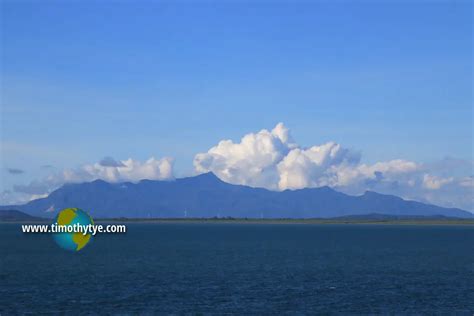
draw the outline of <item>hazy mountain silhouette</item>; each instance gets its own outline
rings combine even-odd
[[[20,211],[14,210],[0,210],[0,222],[5,221],[39,221],[44,220],[43,218],[35,217]]]
[[[338,192],[328,187],[287,190],[280,192],[225,183],[211,173],[169,181],[161,181],[143,180],[137,183],[124,182],[111,184],[101,180],[79,184],[67,184],[58,189],[45,198],[35,200],[23,205],[0,207],[4,209],[17,209],[36,216],[53,216],[59,210],[69,207],[78,207],[87,211],[94,217],[108,218],[115,217],[223,217],[227,216],[257,218],[303,218],[332,217],[376,213],[380,214],[424,216],[440,215],[454,217],[473,217],[472,213],[456,208],[445,208],[413,201],[407,201],[395,196],[380,194],[368,191],[360,196],[352,196]]]

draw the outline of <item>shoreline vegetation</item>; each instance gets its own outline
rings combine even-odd
[[[137,223],[144,224],[148,223],[151,224],[240,224],[244,225],[249,224],[263,225],[267,224],[276,225],[323,225],[327,224],[332,225],[336,224],[347,225],[373,224],[377,225],[453,225],[474,226],[474,219],[459,219],[455,218],[439,219],[429,218],[423,219],[419,218],[415,219],[340,219],[334,218],[322,219],[318,218],[310,219],[269,219],[241,218],[99,218],[94,220],[95,223],[116,223],[133,224]],[[38,224],[50,223],[52,219],[44,218],[45,219],[25,220],[4,220],[0,219],[0,224],[10,223],[15,224],[30,224],[40,223]]]
[[[191,217],[171,218],[128,218],[124,217],[106,218],[94,218],[95,223],[137,223],[188,224],[319,224],[380,224],[405,225],[474,225],[474,218],[466,218],[448,217],[440,215],[428,216],[392,215],[373,213],[372,214],[356,215],[349,215],[340,217],[326,218],[248,218],[226,217],[196,218]],[[22,212],[14,210],[5,210],[0,212],[0,223],[50,223],[52,218],[34,217]]]
[[[235,218],[227,217],[225,218],[120,218],[96,219],[95,221],[99,223],[111,222],[130,223],[162,223],[177,224],[181,223],[198,224],[208,223],[209,224],[319,224],[384,224],[407,225],[474,225],[474,219],[443,218],[414,218],[410,219],[406,218],[396,219],[369,219],[327,218],[315,218],[303,219],[281,218]]]

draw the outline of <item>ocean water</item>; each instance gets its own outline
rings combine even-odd
[[[98,314],[251,314],[384,313],[439,314],[456,312],[469,315],[474,314],[474,227],[462,226],[336,225],[204,224],[128,224],[128,232],[123,235],[99,235],[79,253],[67,252],[57,246],[49,235],[23,234],[18,224],[0,224],[0,315],[31,313]]]

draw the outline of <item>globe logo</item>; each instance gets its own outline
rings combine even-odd
[[[53,238],[58,245],[62,248],[66,250],[73,251],[78,251],[85,247],[90,241],[92,236],[90,232],[84,235],[82,232],[73,232],[73,227],[79,225],[83,226],[88,225],[94,225],[92,218],[84,211],[78,208],[66,208],[59,212],[55,218],[53,224],[61,225],[68,231],[57,232],[53,233]]]

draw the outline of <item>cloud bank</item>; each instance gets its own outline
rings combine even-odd
[[[460,207],[473,210],[473,178],[470,174],[458,177],[445,175],[460,165],[466,169],[466,162],[457,163],[452,159],[438,162],[435,167],[402,159],[398,159],[370,164],[361,163],[361,153],[332,142],[304,148],[296,144],[284,124],[280,122],[270,131],[264,129],[256,133],[247,134],[237,144],[230,140],[223,140],[206,152],[197,154],[194,159],[194,166],[197,173],[213,172],[225,182],[267,188],[273,190],[299,189],[312,187],[329,186],[348,194],[360,194],[367,190],[371,190],[450,207]],[[436,174],[444,169],[443,175]],[[468,163],[472,172],[472,163]]]
[[[173,179],[173,159],[169,157],[158,159],[153,157],[143,162],[129,158],[128,160],[116,161],[110,157],[106,157],[99,162],[92,164],[87,164],[74,169],[67,169],[54,173],[43,179],[34,181],[27,185],[15,185],[12,191],[4,191],[0,196],[3,204],[23,203],[36,198],[45,196],[52,191],[66,183],[77,183],[88,182],[100,179],[112,183],[129,181],[132,182],[137,182],[143,179],[158,180],[164,180]]]
[[[290,190],[314,187],[329,186],[339,191],[355,195],[361,194],[369,190],[448,207],[457,207],[474,211],[474,192],[473,161],[448,158],[431,163],[419,163],[403,159],[397,159],[369,164],[363,162],[360,152],[343,146],[335,142],[328,142],[306,148],[299,145],[292,138],[289,129],[279,122],[272,130],[264,129],[258,132],[246,134],[239,142],[224,139],[206,152],[195,155],[193,163],[196,173],[213,172],[221,179],[226,182],[276,190]],[[24,203],[32,199],[42,197],[66,183],[76,183],[93,181],[99,179],[114,183],[127,181],[136,182],[143,179],[160,180],[173,179],[173,159],[168,157],[157,159],[153,157],[143,162],[134,159],[116,160],[111,157],[106,157],[96,163],[83,165],[77,168],[58,171],[50,167],[52,173],[44,179],[31,182],[27,185],[15,185],[12,190],[0,193],[0,204]]]

